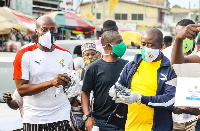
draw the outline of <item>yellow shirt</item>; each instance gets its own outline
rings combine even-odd
[[[154,96],[156,95],[157,85],[157,71],[160,66],[161,62],[161,60],[156,62],[152,62],[148,63],[148,62],[142,60],[142,61],[140,64],[140,65],[134,75],[131,82],[131,91],[145,96]],[[153,121],[154,109],[150,107],[143,104],[138,105],[137,103],[133,103],[128,105],[128,111],[126,124],[125,131],[151,131],[153,123]]]

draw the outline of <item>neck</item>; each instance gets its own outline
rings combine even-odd
[[[53,44],[51,49],[45,47],[38,43],[37,42],[37,47],[41,50],[45,52],[52,52],[55,48],[54,44]]]
[[[115,57],[111,55],[104,55],[102,59],[107,62],[116,62],[118,59],[118,57]]]

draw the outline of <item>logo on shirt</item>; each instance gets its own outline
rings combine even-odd
[[[160,75],[163,77],[159,79],[162,80],[164,80],[162,81],[167,80],[167,75],[165,75],[161,73]]]
[[[62,59],[61,60],[59,63],[61,64],[62,68],[63,67],[65,66],[64,61],[66,60]]]
[[[40,61],[42,60],[38,61],[36,61],[34,62],[40,65]]]

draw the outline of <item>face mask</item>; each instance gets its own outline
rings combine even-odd
[[[98,59],[98,56],[92,59],[89,59],[83,58],[84,62],[87,64],[85,65],[90,65],[90,64]]]
[[[56,33],[50,33],[50,31],[46,33],[38,38],[38,43],[45,47],[49,49],[51,49],[51,48],[54,43],[56,39]]]
[[[121,58],[124,54],[126,50],[126,46],[124,42],[119,43],[121,44],[115,45],[111,45],[112,47],[113,53],[117,55],[117,56]]]
[[[183,40],[183,53],[187,53],[188,51],[192,50],[193,46],[193,40],[191,40],[187,38]]]
[[[147,62],[151,62],[155,60],[159,55],[160,51],[159,49],[153,49],[145,47],[146,48],[143,48],[141,49],[142,59]]]

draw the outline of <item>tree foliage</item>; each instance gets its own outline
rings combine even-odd
[[[172,7],[175,8],[180,8],[182,7],[176,4]]]

